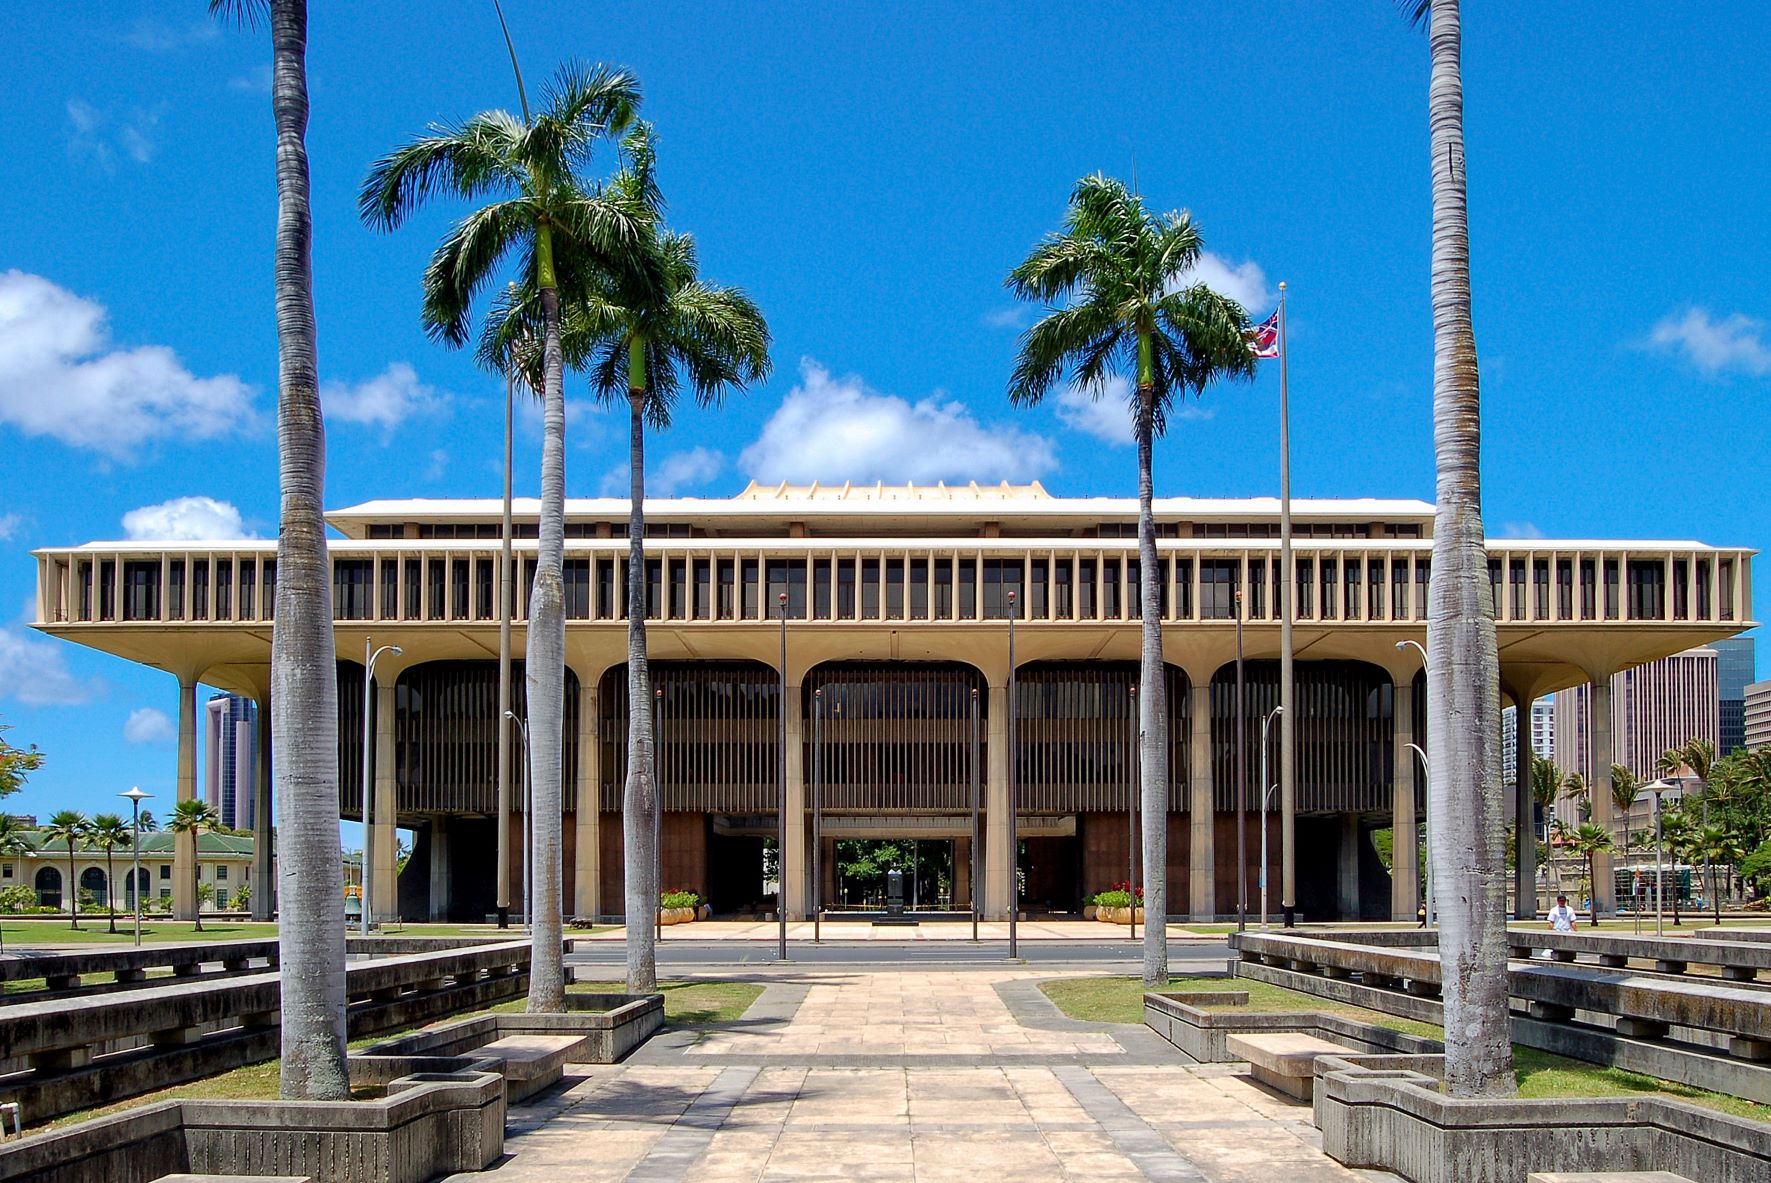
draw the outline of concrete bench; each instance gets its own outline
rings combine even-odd
[[[573,1061],[585,1042],[585,1036],[568,1034],[555,1035],[524,1033],[500,1038],[473,1050],[470,1056],[482,1060],[498,1060],[507,1083],[507,1103],[514,1103],[548,1087],[561,1078],[565,1064]]]
[[[1533,931],[1514,927],[1507,932],[1510,955],[1516,959],[1531,959],[1534,951],[1547,950],[1552,961],[1573,962],[1578,955],[1593,956],[1601,967],[1623,968],[1632,960],[1653,962],[1656,972],[1683,975],[1692,964],[1717,966],[1724,979],[1739,982],[1753,982],[1761,972],[1771,972],[1771,944],[1732,941],[1707,935],[1663,937],[1609,933]]]
[[[1231,1034],[1226,1037],[1226,1048],[1230,1054],[1249,1063],[1254,1079],[1301,1101],[1310,1101],[1312,1097],[1316,1058],[1325,1055],[1339,1056],[1354,1053],[1355,1049],[1300,1032],[1277,1032],[1266,1034]]]
[[[1693,1183],[1684,1176],[1664,1171],[1635,1172],[1631,1171],[1602,1171],[1598,1172],[1534,1172],[1527,1176],[1527,1183]]]
[[[178,1173],[160,1176],[154,1183],[245,1183],[249,1180],[253,1183],[313,1183],[312,1176],[252,1176],[225,1174]]]

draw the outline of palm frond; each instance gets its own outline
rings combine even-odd
[[[628,71],[600,66],[588,68],[569,61],[561,66],[543,88],[543,109],[534,117],[523,138],[520,155],[539,174],[568,173],[587,162],[595,139],[605,135],[618,135],[631,125],[641,101],[638,79]],[[566,180],[566,174],[551,179]]]
[[[1424,30],[1430,25],[1431,0],[1397,0],[1397,8],[1405,20],[1414,28]]]
[[[483,207],[459,221],[433,255],[424,275],[421,319],[428,334],[458,348],[469,340],[471,308],[477,292],[490,280],[497,265],[510,249],[533,236],[537,213],[535,199],[524,197]]]
[[[365,179],[358,197],[358,214],[365,224],[380,230],[394,230],[443,186],[462,198],[472,199],[504,187],[521,187],[525,178],[511,165],[512,152],[522,127],[507,112],[491,111],[479,114],[460,126],[436,125],[432,135],[421,137],[375,161]]]
[[[209,0],[208,13],[213,18],[231,21],[243,28],[256,28],[259,18],[264,17],[268,19],[270,4],[269,0]]]

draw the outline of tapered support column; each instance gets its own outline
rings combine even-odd
[[[595,683],[581,676],[579,680],[578,776],[575,792],[575,827],[573,915],[582,920],[593,920],[601,914],[600,782],[600,745],[597,741],[599,703]]]
[[[1213,794],[1210,676],[1202,681],[1193,681],[1190,691],[1190,782],[1189,805],[1190,838],[1189,915],[1195,921],[1212,921],[1216,916],[1215,887],[1215,812]]]
[[[178,728],[176,764],[176,801],[180,803],[197,799],[197,757],[196,680],[180,677],[178,693]],[[174,849],[173,888],[174,912],[177,918],[187,920],[195,918],[197,904],[194,881],[194,871],[196,867],[196,835],[187,832],[175,834]],[[71,902],[77,899],[77,884],[70,884],[65,897]]]
[[[833,906],[837,899],[838,873],[834,839],[824,838],[822,842],[820,874],[822,881],[819,899],[823,907],[827,909]]]
[[[986,919],[1007,920],[1013,896],[1011,881],[1013,838],[1009,813],[1007,726],[1008,716],[1006,685],[991,685],[988,689],[986,743],[986,767],[985,806],[986,810],[983,911]]]
[[[396,697],[394,675],[384,678],[378,669],[373,697],[375,714],[373,775],[374,807],[368,842],[374,860],[372,892],[372,918],[376,924],[398,916],[397,851],[397,774],[395,754]]]
[[[1360,918],[1359,873],[1359,844],[1361,837],[1358,813],[1343,813],[1337,863],[1337,889],[1339,911],[1343,920],[1356,920]]]
[[[785,717],[787,745],[785,756],[786,790],[785,794],[786,846],[781,859],[782,896],[789,919],[806,919],[809,915],[810,886],[809,871],[810,863],[807,833],[807,800],[804,755],[804,722],[801,685],[792,684],[787,687],[786,701],[782,705]]]
[[[441,922],[449,918],[452,906],[452,833],[446,816],[437,816],[431,821],[429,836],[429,898],[428,919]]]
[[[1419,846],[1417,836],[1415,781],[1418,759],[1409,745],[1416,742],[1414,734],[1414,687],[1411,679],[1406,682],[1398,681],[1394,688],[1394,734],[1392,764],[1393,791],[1392,814],[1392,854],[1391,911],[1393,921],[1415,920],[1419,903]]]
[[[253,919],[267,922],[274,917],[276,909],[276,877],[274,873],[274,807],[272,793],[271,717],[269,699],[267,695],[257,702],[257,732],[253,822],[254,842],[251,906]]]
[[[955,908],[970,909],[972,900],[971,867],[971,840],[967,838],[954,839],[953,870],[953,904]]]
[[[1593,676],[1589,695],[1590,713],[1589,732],[1592,757],[1592,773],[1589,788],[1593,822],[1610,831],[1612,826],[1613,805],[1610,788],[1610,772],[1613,756],[1611,677],[1607,674]],[[1593,859],[1593,873],[1595,881],[1592,886],[1594,905],[1601,915],[1615,912],[1612,854],[1598,852]]]

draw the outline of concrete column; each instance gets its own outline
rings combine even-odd
[[[176,802],[195,800],[197,796],[197,773],[196,764],[197,734],[196,679],[180,676],[178,693],[178,731],[176,765]],[[174,847],[173,888],[174,913],[177,918],[187,920],[195,918],[197,904],[192,874],[197,865],[195,834],[182,833],[175,836]],[[77,881],[64,894],[67,900],[77,900]]]
[[[991,685],[988,689],[986,730],[985,843],[982,911],[987,919],[1006,920],[1011,906],[1012,841],[1009,814],[1007,727],[1007,685]]]
[[[838,879],[836,860],[835,839],[825,838],[822,842],[820,871],[822,881],[820,899],[823,908],[828,909],[836,904]]]
[[[1609,673],[1592,677],[1589,696],[1590,712],[1589,734],[1592,757],[1592,776],[1589,786],[1592,809],[1592,821],[1610,831],[1612,824],[1613,805],[1610,792],[1610,768],[1613,758],[1611,679]],[[1615,911],[1612,855],[1601,853],[1594,856],[1593,900],[1600,914],[1609,914]]]
[[[1358,813],[1353,812],[1343,813],[1337,863],[1337,900],[1342,919],[1358,920],[1360,912],[1359,881],[1359,844],[1361,836]]]
[[[374,861],[372,915],[376,923],[398,916],[397,853],[397,773],[395,755],[396,675],[384,675],[377,671],[374,701],[375,710],[373,775],[374,807],[369,843]]]
[[[1419,853],[1414,785],[1418,759],[1408,745],[1415,742],[1413,727],[1414,688],[1412,679],[1397,682],[1394,689],[1393,791],[1392,814],[1392,920],[1411,921],[1416,917],[1419,904]]]
[[[1213,790],[1210,681],[1209,676],[1203,680],[1192,680],[1190,692],[1190,844],[1189,915],[1195,921],[1211,921],[1216,917],[1215,888],[1215,813]],[[1166,869],[1145,868],[1146,880],[1153,873],[1165,873]]]
[[[255,769],[253,822],[254,842],[251,909],[254,920],[267,921],[274,917],[276,909],[276,877],[274,871],[274,808],[272,778],[271,721],[269,698],[265,696],[257,701],[257,736]]]
[[[802,687],[797,684],[789,684],[783,708],[786,725],[785,784],[786,848],[781,854],[782,903],[790,919],[808,919],[810,890],[807,827],[807,791],[804,760],[804,719],[802,709]]]
[[[431,820],[429,836],[429,853],[428,918],[434,921],[447,920],[452,904],[451,839],[447,818],[440,815]],[[377,883],[377,895],[381,894]]]
[[[244,823],[251,819],[254,789],[253,776],[253,761],[243,757],[253,750],[253,732],[251,722],[246,719],[239,719],[234,726],[234,741],[236,757],[233,788],[234,802],[234,817],[226,820],[228,824],[242,828],[252,828]]]
[[[578,747],[578,775],[575,799],[575,840],[573,913],[578,919],[594,920],[602,912],[600,886],[601,865],[600,834],[600,744],[598,740],[599,701],[594,682],[580,676]]]
[[[971,840],[967,838],[956,838],[954,842],[954,906],[958,908],[969,909],[971,905]]]

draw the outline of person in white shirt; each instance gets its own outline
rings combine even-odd
[[[1556,904],[1548,913],[1548,926],[1551,931],[1573,933],[1576,928],[1576,913],[1568,905],[1565,894],[1557,894]]]

